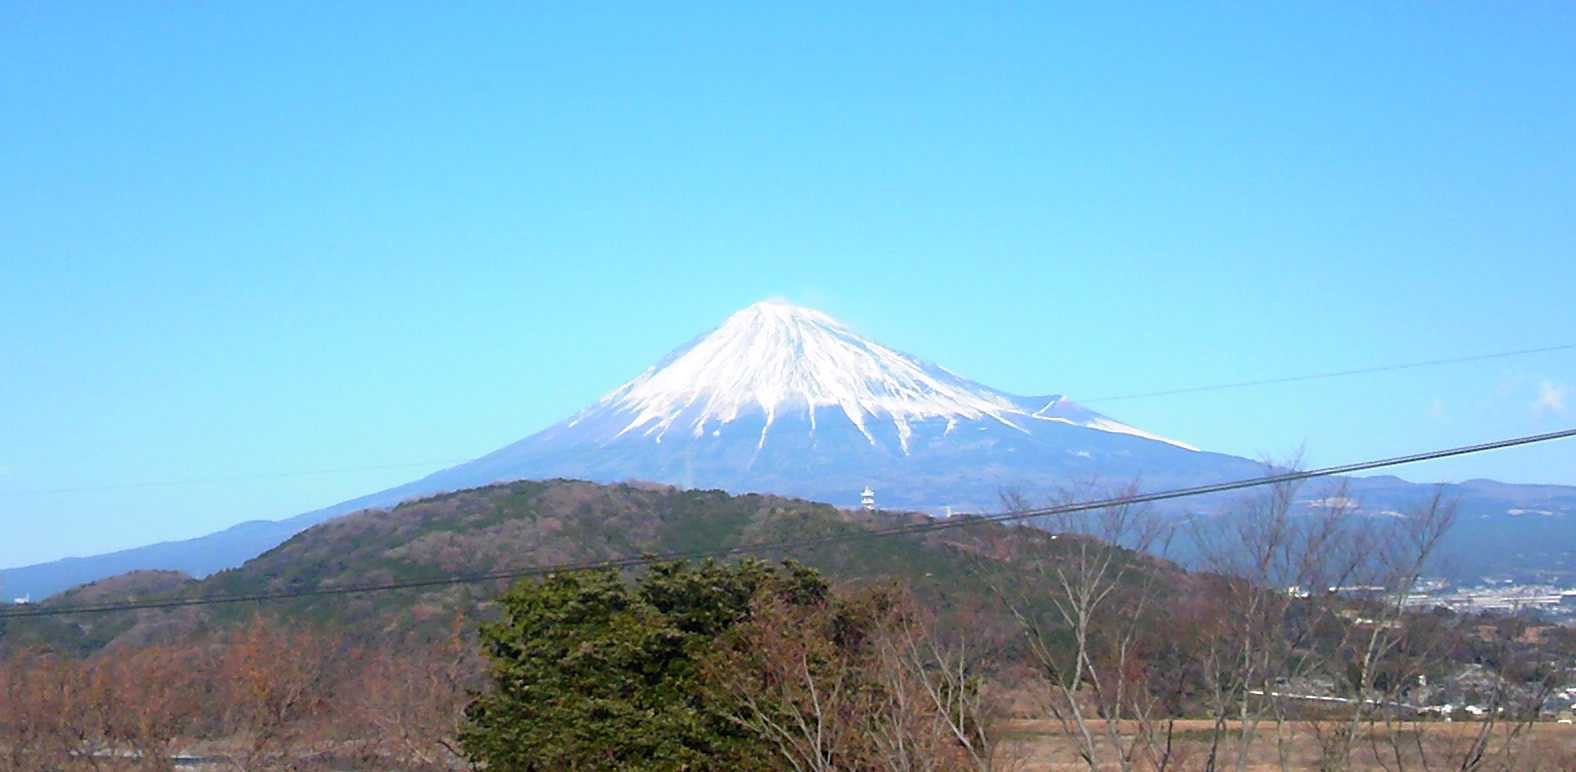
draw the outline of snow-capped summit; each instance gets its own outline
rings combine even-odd
[[[761,413],[768,429],[780,414],[805,414],[813,423],[817,408],[834,408],[868,438],[867,419],[891,420],[899,427],[899,435],[906,439],[910,420],[930,418],[989,418],[1008,424],[1016,406],[1004,395],[973,384],[937,366],[900,353],[862,337],[826,314],[779,300],[768,300],[750,306],[729,317],[719,328],[669,355],[666,359],[601,400],[598,406],[628,412],[631,418],[619,433],[635,431],[658,438],[675,429],[698,437],[745,414]]]
[[[1024,433],[1035,421],[1054,421],[1153,439],[1190,449],[1186,445],[1147,434],[1084,409],[1063,398],[1019,398],[970,381],[942,367],[866,339],[824,313],[777,299],[758,302],[730,316],[720,327],[675,351],[656,365],[603,398],[575,420],[617,413],[615,437],[632,434],[660,441],[675,431],[699,438],[743,417],[761,418],[760,445],[776,422],[786,416],[805,418],[812,433],[826,417],[845,420],[873,443],[871,423],[888,422],[894,427],[901,450],[906,454],[916,421],[941,420],[951,429],[960,421],[989,421]]]

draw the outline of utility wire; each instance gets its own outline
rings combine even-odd
[[[1547,347],[1516,350],[1469,356],[1258,380],[1244,381],[1076,400],[1080,404],[1120,401],[1340,377],[1545,353],[1576,349],[1574,343]],[[133,482],[86,486],[0,491],[0,498],[96,492],[119,490],[251,481],[317,475],[338,474],[424,467],[446,467],[474,460],[470,458],[285,472],[179,480]]]
[[[1161,391],[1135,393],[1074,401],[1085,404],[1177,395],[1264,385],[1298,382],[1347,376],[1479,361],[1575,349],[1576,344],[1564,344],[1555,346],[1491,353],[1462,357],[1432,360],[1276,378],[1224,383]]]
[[[1150,503],[1371,470],[1575,437],[1576,428],[1312,470],[1288,472],[1255,478],[1012,512],[983,515],[958,515],[948,519],[803,540],[748,543],[720,549],[679,551],[601,560],[564,563],[545,566],[408,581],[289,590],[242,595],[46,607],[0,612],[0,620],[50,616],[185,607],[391,591],[524,578],[582,571],[645,566],[682,560],[726,557],[746,553],[772,553],[960,528],[986,523],[1005,523],[1050,516],[1057,516],[1110,507]]]
[[[233,476],[176,480],[133,482],[88,486],[0,491],[0,497],[8,497],[110,491],[115,490],[209,484],[216,483],[253,481],[305,476],[428,467],[440,467],[452,465],[475,459],[461,459],[325,469],[292,471]]]

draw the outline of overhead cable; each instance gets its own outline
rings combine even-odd
[[[1075,400],[1079,405],[1176,395],[1340,377],[1554,352],[1576,349],[1576,343],[1524,349],[1468,356],[1266,379],[1243,381]],[[339,474],[411,468],[441,468],[475,460],[470,458],[308,470],[176,480],[134,482],[94,485],[0,491],[0,497],[12,497],[100,492],[116,490],[242,482],[304,476]]]
[[[1508,351],[1468,356],[1362,368],[1266,379],[1233,382],[1166,390],[1075,400],[1081,404],[1087,404],[1175,395],[1332,378],[1478,361],[1576,349],[1576,343],[1555,346]]]
[[[241,595],[198,597],[94,604],[31,607],[0,612],[0,620],[150,609],[163,609],[393,591],[517,579],[593,570],[639,567],[684,560],[729,557],[742,554],[790,552],[803,549],[961,528],[987,523],[1001,523],[1064,515],[1106,508],[1151,503],[1372,470],[1576,437],[1576,427],[1559,431],[1310,470],[1290,471],[1254,478],[1147,493],[1125,495],[1076,503],[983,515],[961,515],[914,524],[847,533],[811,539],[747,543],[719,549],[679,551],[470,574],[458,574],[429,579],[297,589]]]

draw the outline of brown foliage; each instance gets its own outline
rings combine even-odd
[[[457,616],[453,634],[442,641],[404,651],[385,646],[369,652],[363,662],[361,687],[351,706],[360,735],[367,739],[366,753],[380,759],[397,760],[418,769],[455,769],[467,765],[455,740],[470,696],[483,688],[486,669],[474,645],[463,637],[463,619]]]
[[[190,662],[192,651],[177,647],[153,646],[122,657],[82,661],[38,651],[21,652],[0,664],[0,770],[27,770],[58,768],[171,770],[170,759],[176,739],[200,709],[200,699]]]
[[[984,772],[998,767],[994,735],[989,731],[995,714],[977,671],[983,663],[964,646],[944,647],[922,623],[911,600],[888,592],[869,591],[804,606],[773,597],[759,600],[741,635],[712,664],[711,678],[719,685],[718,699],[735,705],[733,720],[766,739],[778,750],[778,767],[799,772],[843,770],[894,772]]]
[[[444,770],[465,768],[452,740],[469,693],[479,685],[480,670],[473,646],[459,637],[425,646],[398,646],[388,643],[357,647],[342,636],[316,629],[292,628],[259,616],[228,635],[122,650],[82,660],[41,650],[24,650],[0,660],[0,772],[36,772],[40,770],[173,770],[176,755],[195,754],[236,772],[259,770],[365,769]]]

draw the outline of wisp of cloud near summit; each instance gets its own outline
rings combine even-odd
[[[1537,414],[1562,414],[1566,412],[1566,399],[1570,396],[1572,389],[1549,380],[1542,380],[1538,385],[1538,396],[1532,407],[1533,412]]]

